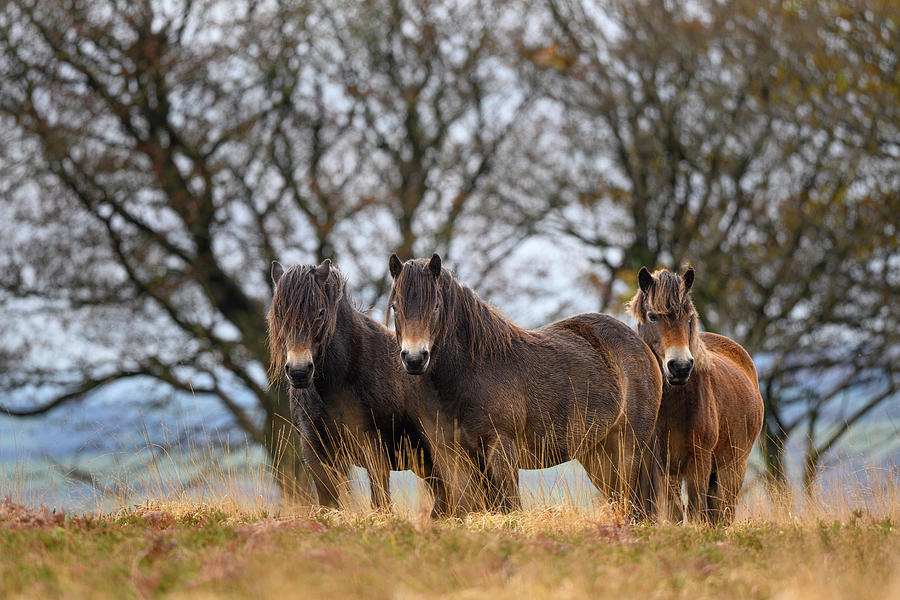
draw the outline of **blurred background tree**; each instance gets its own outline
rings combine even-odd
[[[754,0],[716,3],[702,8],[686,3],[622,2],[551,2],[541,52],[530,61],[544,74],[543,86],[570,118],[567,125],[576,156],[571,177],[574,209],[547,220],[563,236],[573,236],[592,249],[602,311],[617,307],[621,299],[614,291],[634,286],[634,273],[642,265],[677,267],[688,260],[701,269],[694,294],[705,328],[735,337],[756,357],[767,411],[762,444],[768,476],[785,484],[785,440],[803,425],[807,439],[804,484],[809,489],[820,458],[853,424],[883,402],[897,397],[900,374],[896,366],[898,342],[898,231],[900,164],[895,142],[898,134],[898,30],[900,11],[895,3],[771,2]],[[866,398],[845,412],[848,391]],[[826,426],[818,418],[827,413],[832,417]]]
[[[11,391],[38,383],[53,393],[42,402],[0,402],[10,415],[42,415],[119,379],[141,376],[217,400],[249,439],[267,448],[281,486],[307,493],[304,470],[285,439],[287,394],[265,382],[265,312],[270,292],[267,271],[272,258],[303,263],[334,257],[364,305],[382,306],[387,283],[384,257],[444,253],[466,281],[528,326],[577,310],[620,311],[641,265],[677,267],[688,260],[699,270],[694,294],[705,326],[742,342],[757,360],[767,412],[763,449],[769,478],[785,483],[785,442],[793,435],[805,439],[804,483],[810,487],[821,460],[854,424],[897,394],[900,187],[900,6],[886,1],[791,3],[739,0],[703,5],[643,1],[453,2],[351,1],[301,2],[51,2],[11,0],[0,9],[0,188],[3,192],[0,291],[4,303],[3,334],[9,366],[1,385]]]
[[[27,308],[51,318],[83,320],[88,339],[112,353],[77,353],[76,360],[24,363],[5,383],[11,389],[35,380],[65,388],[58,396],[38,406],[3,407],[10,415],[40,415],[117,379],[148,375],[186,392],[216,396],[251,440],[268,448],[277,471],[289,480],[304,472],[281,440],[289,423],[286,392],[267,386],[264,313],[269,296],[268,268],[275,257],[311,261],[332,256],[353,275],[354,288],[374,303],[384,295],[386,256],[394,249],[411,258],[421,229],[427,247],[449,252],[459,226],[465,222],[468,249],[480,252],[486,269],[528,235],[528,217],[506,208],[497,189],[514,174],[516,121],[530,99],[497,75],[514,73],[487,32],[493,10],[483,5],[478,19],[467,19],[466,6],[391,2],[275,3],[187,2],[167,5],[149,2],[12,2],[5,5],[0,22],[4,85],[0,105],[6,136],[3,185],[10,202],[3,282],[5,298],[40,298]],[[510,214],[485,217],[479,206],[489,202]],[[250,392],[255,401],[249,408],[235,397]],[[497,164],[508,170],[495,178]]]

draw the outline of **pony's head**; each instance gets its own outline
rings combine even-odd
[[[434,253],[430,259],[417,259],[402,263],[396,255],[392,254],[389,260],[389,269],[393,280],[389,300],[389,310],[393,310],[396,335],[401,348],[401,360],[407,372],[411,374],[423,374],[429,365],[434,344],[440,333],[444,303],[440,283],[442,272],[441,257]]]
[[[642,267],[638,275],[639,289],[629,304],[629,312],[637,321],[639,335],[650,347],[659,360],[664,375],[670,385],[685,385],[695,367],[705,365],[706,358],[705,349],[700,338],[697,314],[690,293],[695,274],[693,268],[688,267],[682,276],[662,268],[651,274],[646,267]]]
[[[269,375],[272,382],[284,373],[293,388],[307,388],[312,383],[315,373],[315,363],[333,336],[336,325],[338,304],[343,294],[344,282],[338,270],[332,267],[330,259],[326,259],[319,265],[296,265],[285,269],[277,261],[273,262],[271,274],[274,287],[273,301],[268,314],[270,365]]]

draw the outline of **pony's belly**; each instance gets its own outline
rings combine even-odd
[[[566,441],[567,437],[564,429],[557,430],[553,429],[545,429],[537,431],[532,431],[522,436],[519,445],[519,460],[521,468],[531,469],[548,468],[569,461],[573,456],[573,446]]]
[[[579,415],[552,419],[530,419],[526,425],[526,432],[522,437],[523,444],[519,454],[526,454],[528,463],[535,466],[524,468],[546,468],[595,452],[597,448],[605,444],[610,431],[618,421],[607,414],[596,414],[591,411],[578,411]]]

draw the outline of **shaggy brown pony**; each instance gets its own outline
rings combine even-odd
[[[629,304],[629,312],[637,321],[639,335],[651,348],[665,377],[665,385],[656,428],[658,462],[655,489],[666,488],[665,498],[660,497],[663,512],[672,520],[703,518],[715,524],[733,521],[736,501],[743,483],[748,457],[762,427],[763,409],[755,367],[748,353],[731,339],[714,333],[699,333],[697,313],[690,295],[695,273],[691,267],[682,276],[664,269],[650,273],[644,266],[639,273],[639,290]],[[686,488],[688,501],[686,515],[681,500],[682,481]]]
[[[296,265],[285,270],[277,261],[273,263],[274,298],[268,314],[270,377],[273,381],[283,376],[289,381],[293,422],[300,436],[303,456],[312,473],[321,505],[338,507],[338,484],[345,479],[351,463],[365,467],[369,474],[373,505],[382,508],[389,503],[389,470],[403,467],[403,460],[411,453],[419,456],[422,468],[416,472],[425,478],[435,495],[435,513],[445,510],[442,483],[432,475],[430,456],[423,438],[420,414],[429,404],[427,385],[421,379],[409,376],[399,367],[399,349],[394,336],[386,327],[354,307],[341,273],[326,260],[320,265]]]
[[[401,262],[394,254],[388,263],[393,280],[390,296],[402,364],[409,373],[421,374],[435,385],[443,415],[454,422],[457,441],[485,475],[493,504],[504,510],[519,508],[518,468],[546,468],[577,457],[594,484],[609,497],[627,501],[633,517],[642,517],[648,507],[645,489],[640,487],[642,467],[648,467],[652,458],[649,447],[662,391],[661,377],[651,352],[628,326],[604,314],[583,314],[554,323],[537,330],[525,330],[515,325],[453,276],[436,253],[432,258]]]

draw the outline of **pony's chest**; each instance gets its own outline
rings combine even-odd
[[[352,428],[361,426],[367,424],[371,421],[370,412],[365,409],[363,400],[351,389],[339,391],[328,396],[326,399],[324,407],[326,416],[331,420]]]
[[[670,387],[664,392],[658,413],[657,430],[663,433],[673,447],[682,446],[699,446],[704,447],[715,442],[717,436],[718,424],[714,405],[709,401],[708,394],[704,393],[702,382],[697,384],[680,387]]]
[[[300,397],[294,408],[296,422],[305,423],[320,435],[336,435],[341,432],[350,431],[366,431],[372,428],[372,413],[363,406],[357,394],[350,389],[331,390],[325,394],[306,394]]]

